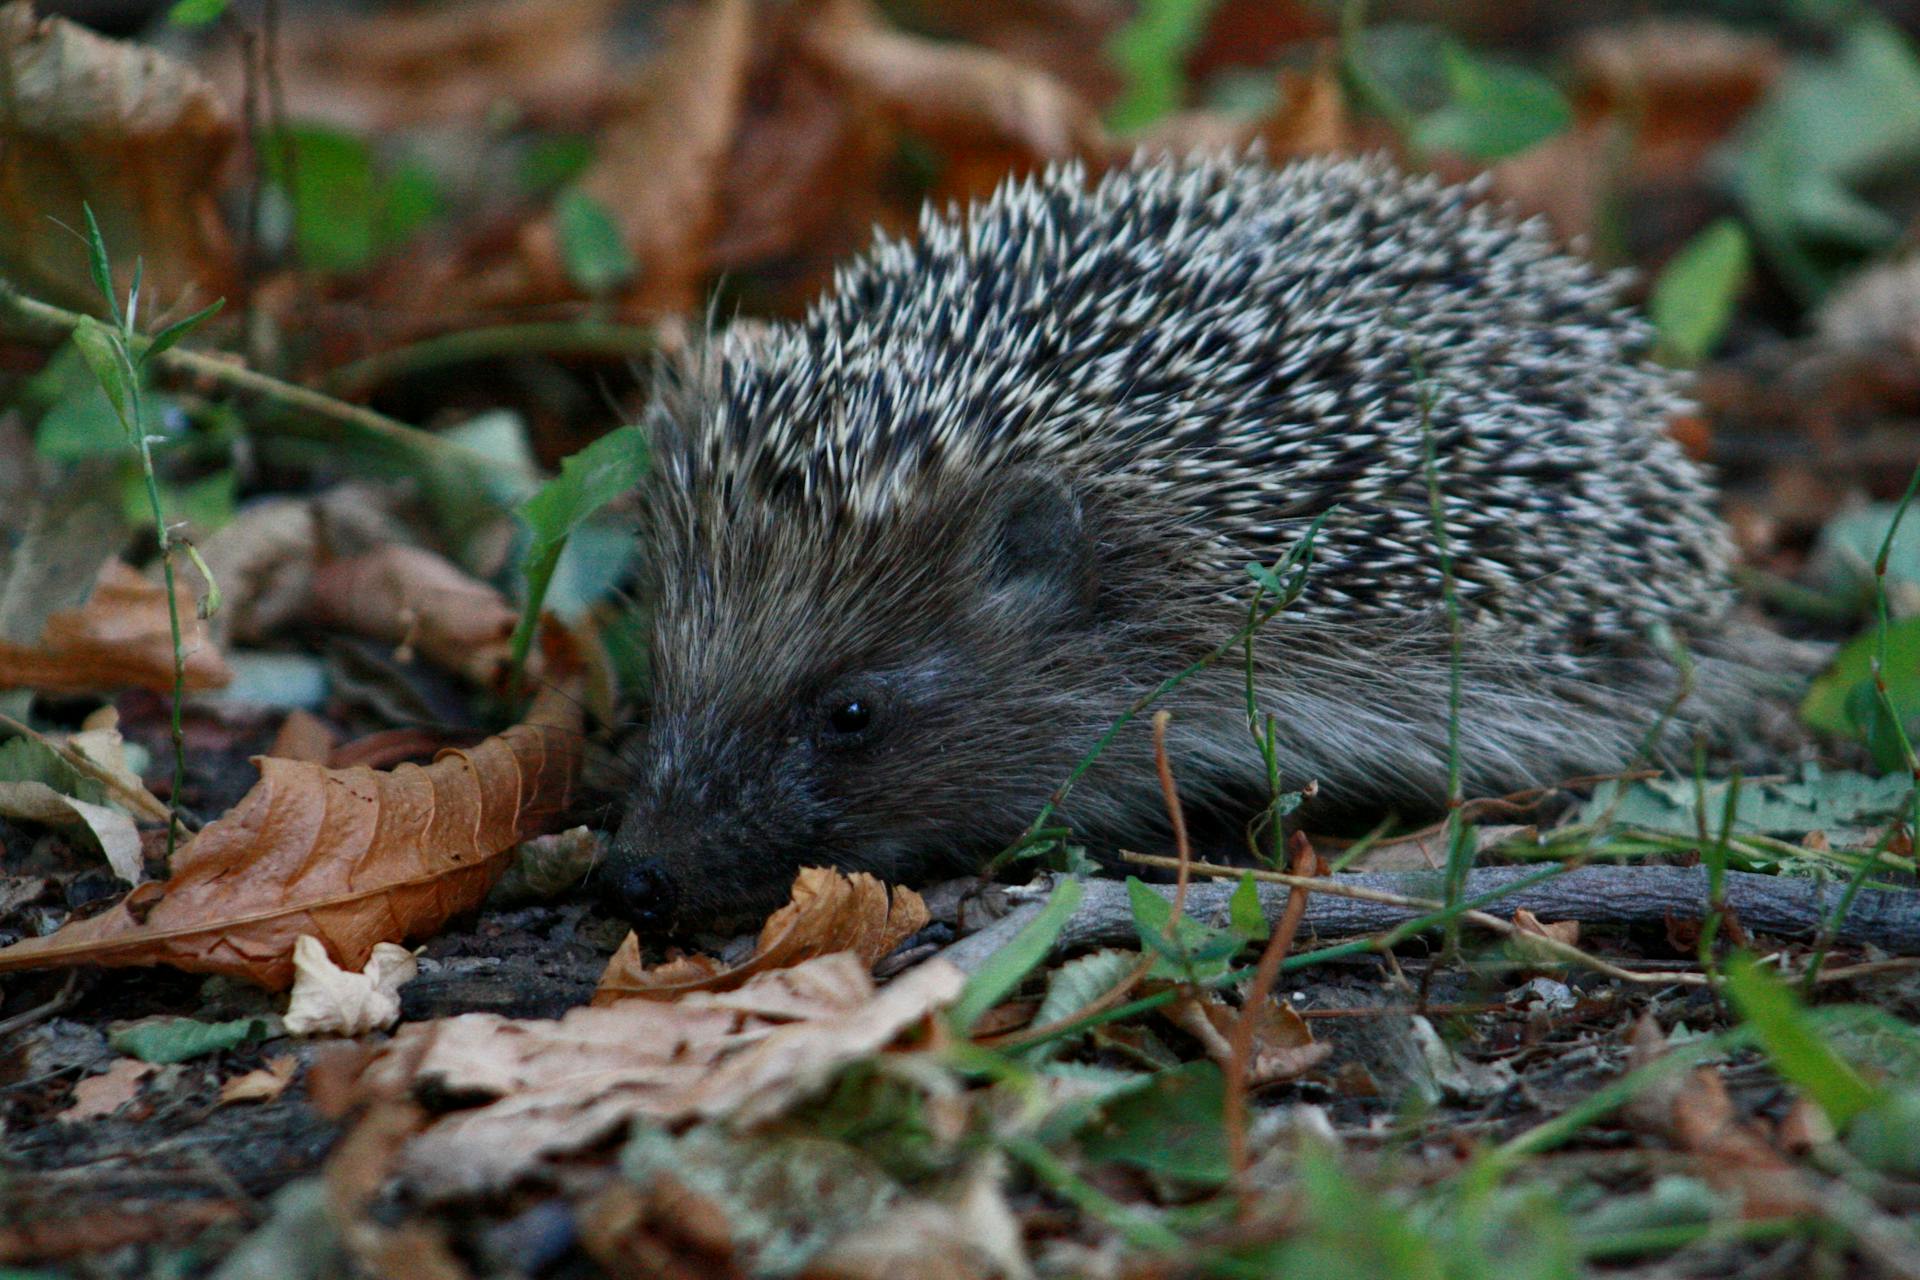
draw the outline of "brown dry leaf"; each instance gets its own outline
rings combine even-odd
[[[83,201],[92,209],[117,262],[143,258],[144,296],[171,307],[192,296],[202,302],[233,290],[235,256],[217,207],[223,167],[237,137],[234,123],[213,87],[194,71],[151,48],[109,40],[61,18],[37,18],[27,0],[0,6],[0,273],[30,293],[90,309],[100,304],[83,247],[60,224],[80,226]]]
[[[611,1276],[645,1276],[655,1280],[745,1280],[749,1273],[736,1262],[731,1225],[723,1207],[670,1176],[658,1175],[645,1190],[621,1179],[612,1182],[576,1210],[581,1249]]]
[[[1277,80],[1278,91],[1273,107],[1264,117],[1238,116],[1207,110],[1184,111],[1161,119],[1134,136],[1114,140],[1110,158],[1119,163],[1139,149],[1178,155],[1241,150],[1258,140],[1274,160],[1363,150],[1369,143],[1351,118],[1333,61],[1325,60],[1312,71],[1280,70]]]
[[[1752,1126],[1741,1122],[1717,1070],[1703,1067],[1685,1075],[1671,1074],[1639,1092],[1622,1113],[1635,1126],[1674,1144],[1694,1157],[1701,1176],[1713,1186],[1741,1197],[1743,1216],[1753,1219],[1817,1212],[1818,1193],[1811,1183]],[[1670,1046],[1652,1015],[1643,1015],[1630,1034],[1629,1069],[1637,1069],[1665,1056]]]
[[[1256,1012],[1246,1078],[1250,1089],[1298,1077],[1323,1062],[1332,1053],[1332,1046],[1315,1043],[1306,1022],[1287,1003],[1270,1000]],[[1231,1039],[1234,1025],[1244,1013],[1210,992],[1199,998],[1186,993],[1161,1010],[1164,1016],[1197,1039],[1210,1058],[1225,1070],[1232,1060]]]
[[[499,689],[510,664],[510,639],[519,614],[497,589],[470,576],[442,556],[414,545],[392,544],[360,556],[328,562],[315,569],[307,614],[317,625],[343,628],[409,649],[487,689]]]
[[[404,1160],[410,1183],[427,1194],[462,1194],[504,1186],[549,1158],[601,1142],[636,1117],[666,1123],[726,1116],[743,1126],[765,1121],[829,1082],[843,1064],[882,1050],[907,1029],[956,998],[966,978],[952,966],[935,960],[911,969],[877,992],[861,961],[842,952],[754,978],[734,993],[690,995],[676,1004],[644,1000],[573,1009],[559,1020],[516,1020],[480,1013],[405,1025],[361,1074],[362,1097],[399,1099],[426,1085],[450,1095],[495,1099],[441,1118],[411,1143]]]
[[[137,1095],[144,1080],[158,1070],[158,1065],[127,1057],[116,1060],[108,1070],[79,1082],[75,1087],[73,1102],[54,1118],[63,1122],[79,1122],[113,1114]]]
[[[885,29],[864,6],[847,5],[808,32],[806,51],[858,93],[869,96],[907,128],[930,139],[974,151],[986,141],[1010,149],[1028,165],[1049,160],[1104,156],[1108,144],[1095,109],[1050,74],[987,49],[931,40]]]
[[[286,716],[265,754],[278,758],[323,764],[329,761],[336,743],[336,735],[330,726],[318,716],[301,708],[296,708]]]
[[[291,14],[280,34],[277,70],[288,116],[373,134],[414,126],[440,124],[475,127],[508,103],[535,117],[558,113],[577,118],[580,106],[614,90],[613,52],[619,46],[608,31],[617,0],[471,0],[460,5],[392,8],[370,13]],[[218,78],[238,101],[243,69],[236,55],[219,68]]]
[[[1522,934],[1545,937],[1567,945],[1577,945],[1580,937],[1580,923],[1572,920],[1543,923],[1532,911],[1522,908],[1513,913],[1513,923]]]
[[[829,868],[805,868],[796,876],[789,904],[768,917],[751,957],[730,968],[707,956],[683,957],[648,969],[642,960],[637,936],[629,934],[605,969],[592,1001],[602,1006],[626,999],[675,1000],[691,992],[732,990],[754,976],[834,952],[854,953],[869,970],[904,940],[928,924],[930,917],[921,895],[906,887],[894,887],[890,896],[886,885],[863,871],[848,875]]]
[[[623,301],[627,314],[639,318],[697,310],[708,265],[708,246],[719,225],[722,172],[735,139],[745,87],[753,10],[747,0],[718,0],[692,8],[654,59],[630,112],[610,122],[596,138],[595,161],[579,181],[579,189],[599,202],[615,220],[637,265],[633,289]],[[452,305],[481,308],[534,304],[578,296],[564,269],[556,221],[550,214],[526,225],[510,258],[460,279],[450,290]]]
[[[0,781],[0,815],[56,827],[83,826],[92,834],[114,875],[131,886],[144,879],[144,861],[140,835],[131,817],[117,810],[70,797],[39,781]]]
[[[150,582],[121,560],[109,560],[102,566],[91,594],[80,606],[52,613],[35,644],[21,646],[0,641],[0,687],[33,689],[49,693],[107,692],[134,686],[171,694],[174,677],[172,642],[165,587]],[[186,661],[186,687],[195,692],[225,686],[232,674],[196,616],[192,600],[183,592],[179,603]]]
[[[1682,185],[1698,182],[1708,150],[1730,134],[1767,92],[1787,63],[1782,49],[1770,35],[1736,29],[1706,18],[1675,17],[1597,26],[1579,40],[1574,57],[1575,75],[1580,84],[1579,117],[1588,124],[1607,116],[1631,120],[1633,175],[1642,182]]]
[[[236,807],[177,851],[171,880],[144,885],[103,914],[70,923],[53,934],[0,949],[0,970],[71,964],[112,966],[166,964],[192,971],[230,974],[279,990],[292,982],[294,942],[303,933],[320,937],[338,963],[353,970],[363,967],[376,945],[432,933],[449,917],[478,903],[504,868],[517,841],[549,828],[568,806],[578,772],[580,745],[577,707],[564,691],[553,688],[538,698],[526,721],[468,751],[448,750],[429,766],[403,765],[389,773],[360,768],[333,770],[302,762],[255,758],[263,777]]]
[[[270,1101],[280,1096],[297,1072],[299,1060],[291,1054],[282,1054],[269,1059],[265,1067],[253,1070],[227,1080],[220,1089],[218,1101],[221,1106],[236,1103]]]

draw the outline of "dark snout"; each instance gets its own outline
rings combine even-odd
[[[670,930],[677,918],[678,894],[672,877],[661,859],[648,857],[632,858],[615,857],[605,866],[600,881],[601,902],[613,913],[630,922],[637,931],[658,933]]]

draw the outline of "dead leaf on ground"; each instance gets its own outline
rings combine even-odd
[[[847,874],[828,868],[804,868],[795,879],[790,902],[767,919],[751,957],[731,968],[707,956],[682,957],[649,969],[644,965],[637,936],[629,934],[603,973],[592,1001],[598,1006],[632,998],[671,1001],[691,992],[731,990],[754,976],[834,952],[854,953],[869,970],[930,920],[925,904],[917,892],[897,885],[892,890],[866,872]]]
[[[1004,1189],[1005,1173],[1000,1160],[978,1161],[953,1192],[941,1198],[907,1200],[878,1221],[839,1239],[809,1263],[802,1280],[1021,1280],[1032,1275],[1021,1225],[1007,1202]]]
[[[708,245],[720,222],[720,177],[735,138],[745,86],[753,9],[747,0],[719,0],[690,10],[650,64],[633,110],[609,123],[596,140],[595,160],[577,184],[613,217],[637,265],[632,289],[623,301],[625,312],[637,319],[696,310],[708,265]],[[578,291],[566,275],[556,217],[546,214],[525,226],[511,256],[494,264],[464,265],[460,281],[450,286],[446,301],[457,307],[484,308],[530,305],[577,297]]]
[[[508,104],[531,115],[576,119],[597,99],[617,91],[610,21],[618,7],[616,0],[480,0],[461,5],[288,15],[280,34],[276,69],[288,117],[374,134],[423,125],[475,126]],[[243,69],[237,49],[218,61],[211,72],[236,102],[241,98]]]
[[[1305,1021],[1286,1003],[1269,999],[1263,1007],[1254,1011],[1253,1033],[1247,1065],[1246,1083],[1250,1089],[1295,1078],[1320,1065],[1332,1053],[1332,1046],[1316,1043]],[[1232,1061],[1231,1036],[1244,1011],[1228,1005],[1210,991],[1197,998],[1185,993],[1161,1011],[1169,1020],[1198,1040],[1210,1059],[1226,1070]]]
[[[129,885],[137,884],[144,878],[142,846],[138,830],[130,816],[112,808],[70,797],[39,781],[0,781],[0,815],[57,827],[84,827],[93,837],[115,875]]]
[[[987,49],[931,40],[886,28],[864,8],[849,13],[846,6],[837,20],[820,22],[807,34],[806,52],[839,75],[850,88],[869,96],[908,130],[971,150],[992,142],[1015,150],[1029,166],[1050,160],[1100,156],[1106,151],[1106,135],[1093,108],[1050,74]]]
[[[277,1098],[292,1081],[298,1069],[298,1060],[293,1054],[282,1054],[269,1059],[265,1066],[227,1080],[221,1087],[218,1100],[221,1105],[248,1102],[265,1102]]]
[[[137,1096],[144,1081],[159,1069],[157,1065],[124,1056],[116,1060],[108,1070],[81,1081],[75,1086],[73,1102],[54,1118],[63,1122],[79,1122],[111,1115]]]
[[[18,646],[0,640],[0,687],[28,688],[47,693],[92,693],[139,687],[171,695],[174,678],[173,651],[166,591],[120,560],[109,560],[102,566],[91,594],[80,607],[53,612],[35,644]],[[231,672],[196,615],[193,600],[184,590],[179,601],[187,688],[191,693],[221,687],[231,680]]]
[[[389,773],[362,768],[331,770],[308,763],[256,757],[262,778],[231,812],[209,825],[176,853],[171,880],[146,884],[104,913],[0,950],[0,970],[74,964],[113,966],[166,964],[191,971],[230,974],[279,990],[292,982],[295,939],[315,934],[342,966],[361,969],[377,944],[426,935],[483,898],[519,840],[548,829],[570,804],[581,754],[577,706],[562,690],[548,690],[522,723],[468,751],[448,751],[429,766],[403,765]]]
[[[107,39],[61,17],[38,18],[28,0],[0,6],[0,272],[31,294],[90,309],[100,304],[83,247],[62,225],[80,226],[83,201],[92,209],[117,260],[144,260],[144,296],[169,307],[233,292],[236,258],[217,206],[224,164],[235,142],[237,128],[216,90],[198,73],[153,48]]]
[[[336,735],[326,721],[303,708],[295,708],[285,718],[265,754],[278,758],[322,764],[328,763],[336,744]]]
[[[406,1099],[425,1086],[445,1096],[494,1099],[442,1117],[409,1145],[404,1164],[409,1184],[427,1196],[499,1189],[553,1157],[599,1143],[637,1117],[665,1123],[725,1117],[742,1126],[764,1122],[826,1085],[844,1064],[876,1052],[958,996],[966,977],[939,960],[917,966],[877,991],[859,959],[841,952],[753,978],[733,993],[692,993],[674,1004],[643,1000],[572,1009],[560,1020],[514,1020],[491,1014],[472,1014],[403,1026],[360,1076],[363,1099]]]
[[[287,1033],[297,1036],[356,1036],[389,1028],[400,1018],[399,988],[418,973],[418,961],[412,950],[386,942],[376,943],[364,967],[355,973],[333,963],[321,941],[308,934],[296,939],[293,958],[295,977],[283,1023]]]
[[[408,544],[391,544],[368,554],[324,563],[314,571],[308,614],[314,623],[353,631],[424,654],[428,659],[486,689],[500,689],[510,664],[510,639],[519,614],[497,589],[472,577],[436,553]]]

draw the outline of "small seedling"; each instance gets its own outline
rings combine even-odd
[[[140,462],[160,554],[168,607],[174,668],[170,729],[174,756],[173,785],[169,801],[168,858],[173,854],[179,832],[178,799],[184,788],[184,736],[182,719],[186,664],[174,569],[174,553],[187,544],[177,541],[167,523],[152,456],[152,445],[158,438],[145,431],[142,389],[147,365],[154,357],[176,345],[224,306],[223,298],[149,337],[138,333],[137,324],[144,265],[138,258],[123,309],[115,292],[107,247],[91,207],[83,205],[91,275],[105,302],[111,324],[83,316],[71,334],[76,347],[100,385]],[[210,586],[200,614],[207,617],[218,607],[219,593],[202,558],[188,546],[187,552]]]

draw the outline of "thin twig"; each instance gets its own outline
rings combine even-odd
[[[1306,909],[1307,897],[1304,888],[1292,888],[1279,925],[1272,930],[1231,1034],[1229,1061],[1225,1084],[1224,1121],[1230,1145],[1230,1164],[1236,1175],[1244,1174],[1250,1162],[1246,1130],[1247,1075],[1256,1018],[1270,999],[1284,960],[1289,953]],[[1291,837],[1293,874],[1309,877],[1318,859],[1304,832],[1295,831]]]

